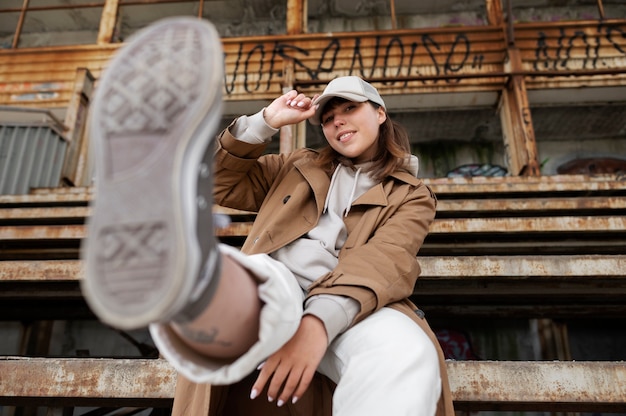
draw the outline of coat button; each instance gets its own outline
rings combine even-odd
[[[291,196],[292,195],[288,195],[286,196],[285,196],[282,202],[284,203],[282,204],[286,204],[290,198]]]

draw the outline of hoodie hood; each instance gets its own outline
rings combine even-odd
[[[408,170],[413,176],[418,177],[419,169],[419,160],[417,156],[413,155],[411,155],[409,159],[409,163],[407,167]]]

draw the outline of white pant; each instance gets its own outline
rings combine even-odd
[[[441,388],[438,357],[435,347],[421,328],[401,312],[388,308],[383,308],[343,333],[332,342],[318,369],[337,384],[333,399],[333,416],[363,416],[388,414],[396,416],[411,415],[430,416],[434,415]],[[248,352],[229,365],[223,365],[195,352],[181,342],[168,325],[154,324],[150,327],[151,334],[162,355],[184,376],[194,382],[220,385],[235,383],[251,373],[259,364],[291,338],[298,327],[302,314],[303,293],[293,274],[283,265],[266,255],[247,256],[228,246],[220,245],[222,252],[239,262],[259,278],[259,296],[264,302],[261,317],[259,340]]]

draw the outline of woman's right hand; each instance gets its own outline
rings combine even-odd
[[[263,115],[266,123],[271,127],[278,129],[287,125],[296,124],[309,118],[315,113],[316,107],[313,102],[318,95],[310,98],[303,94],[296,91],[296,90],[292,90],[275,99],[269,106],[264,109]]]

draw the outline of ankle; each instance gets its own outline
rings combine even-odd
[[[174,323],[183,324],[188,323],[195,320],[205,311],[212,301],[218,286],[221,275],[222,263],[221,254],[216,247],[205,262],[203,267],[200,272],[197,286],[191,294],[189,303],[179,312],[176,315],[173,319]]]

